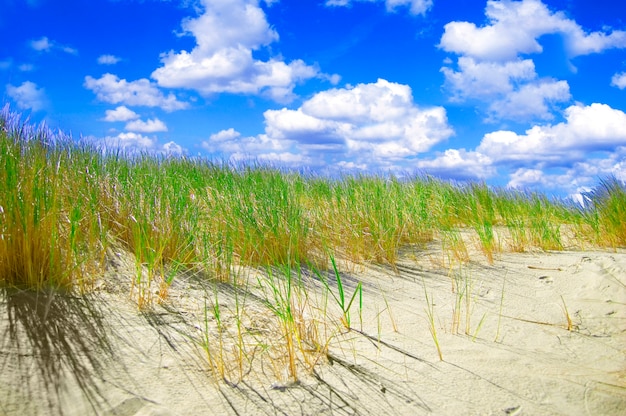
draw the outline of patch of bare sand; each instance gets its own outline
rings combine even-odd
[[[580,251],[502,254],[491,264],[481,261],[450,265],[436,242],[425,248],[406,249],[395,268],[376,266],[355,267],[352,273],[341,273],[346,292],[351,294],[359,280],[363,285],[363,309],[360,317],[357,303],[351,309],[353,332],[339,332],[340,325],[328,324],[333,336],[327,357],[321,359],[313,372],[300,371],[299,383],[289,383],[281,368],[267,368],[263,347],[279,335],[252,277],[245,306],[249,311],[242,323],[257,345],[243,381],[216,382],[200,344],[205,330],[215,331],[215,320],[204,312],[217,290],[226,326],[237,297],[227,284],[216,287],[201,279],[181,276],[172,287],[168,303],[140,312],[128,295],[130,279],[120,275],[124,267],[113,267],[106,285],[86,298],[4,293],[0,302],[0,415],[120,415],[259,414],[315,415],[319,414],[480,415],[618,415],[626,413],[626,252]],[[425,295],[432,301],[432,319],[443,357],[440,362],[430,329]],[[341,313],[331,299],[325,310],[329,322],[338,322]],[[322,286],[313,281],[309,290],[320,293]]]

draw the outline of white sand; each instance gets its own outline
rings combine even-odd
[[[216,382],[198,343],[205,328],[215,337],[216,321],[210,316],[205,327],[204,305],[212,305],[213,287],[195,278],[180,277],[172,288],[168,304],[142,313],[128,296],[129,280],[122,257],[111,268],[108,282],[87,300],[5,295],[0,300],[0,415],[104,415],[295,414],[510,415],[626,415],[626,252],[581,251],[501,254],[491,266],[478,253],[471,256],[478,261],[450,267],[436,241],[425,248],[406,249],[394,269],[377,266],[355,267],[353,272],[343,274],[347,292],[351,294],[358,280],[363,282],[362,324],[355,302],[351,315],[354,331],[338,334],[338,308],[331,304],[325,312],[335,324],[318,325],[336,335],[331,341],[328,360],[322,358],[311,374],[300,368],[298,384],[289,382],[279,356],[275,358],[276,368],[270,368],[270,353],[257,346],[250,374],[235,383]],[[246,342],[278,342],[276,319],[251,295],[245,298],[247,313],[241,324],[247,329]],[[235,294],[225,285],[218,287],[223,325],[232,331]],[[455,278],[471,287],[469,324],[465,292],[459,305],[458,331],[453,331],[454,311],[460,292],[453,292]],[[429,328],[425,292],[433,302],[434,322],[443,356],[440,362]],[[251,279],[249,293],[261,294],[255,279]],[[223,345],[227,355],[233,357],[234,341]],[[310,291],[311,299],[320,299],[319,287]],[[572,320],[569,331],[565,306]]]

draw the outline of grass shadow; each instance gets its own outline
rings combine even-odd
[[[103,315],[96,306],[96,302],[88,296],[74,296],[53,291],[42,292],[2,289],[0,293],[0,371],[13,375],[11,385],[0,387],[0,413],[9,414],[40,412],[63,415],[69,400],[64,394],[70,386],[76,386],[96,414],[106,400],[97,386],[108,359],[115,357],[103,320]]]

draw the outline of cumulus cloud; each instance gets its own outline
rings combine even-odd
[[[437,154],[435,158],[417,160],[415,166],[427,172],[446,178],[461,179],[486,179],[499,175],[509,175],[508,187],[521,188],[540,187],[546,189],[565,190],[573,195],[581,189],[594,186],[598,178],[613,175],[619,178],[626,177],[626,113],[605,104],[594,103],[588,106],[572,105],[565,110],[565,121],[557,124],[535,125],[522,134],[506,130],[495,131],[484,135],[479,145],[474,150],[450,149]]]
[[[248,162],[252,161],[273,164],[279,164],[284,167],[299,168],[315,164],[315,161],[310,157],[300,152],[296,153],[289,150],[290,142],[288,141],[271,138],[265,134],[260,134],[256,136],[243,137],[241,134],[232,128],[211,135],[208,140],[202,142],[200,146],[211,154],[226,158],[232,161],[241,161]]]
[[[587,33],[574,21],[561,12],[552,12],[539,0],[511,1],[507,0],[487,2],[485,14],[489,24],[479,28],[472,22],[451,22],[445,25],[444,32],[439,46],[446,51],[491,61],[503,61],[515,59],[519,54],[541,53],[543,48],[537,40],[542,36],[548,34],[559,34],[563,37],[568,55],[572,57],[601,52],[608,48],[626,48],[626,32],[617,30],[610,33],[600,32]]]
[[[495,175],[496,170],[492,163],[492,159],[488,156],[476,151],[468,151],[465,149],[449,149],[444,152],[437,155],[434,159],[417,161],[417,167],[429,173],[440,177],[467,180],[486,179]]]
[[[230,128],[211,135],[207,141],[202,142],[201,146],[211,154],[228,155],[239,159],[246,158],[262,158],[264,154],[277,154],[285,152],[289,146],[287,142],[271,138],[265,134],[261,134],[256,136],[242,137],[241,134],[232,128]]]
[[[537,78],[533,61],[529,59],[504,62],[480,62],[471,57],[459,57],[458,62],[459,71],[455,71],[448,67],[444,67],[440,70],[444,73],[448,89],[452,94],[452,101],[463,101],[469,99],[492,100],[505,94],[513,92],[516,86],[526,81],[530,81]]]
[[[97,62],[102,65],[112,65],[116,64],[122,60],[118,57],[113,55],[107,54],[98,57]]]
[[[43,52],[47,52],[51,50],[52,48],[52,44],[47,37],[43,37],[39,39],[31,41],[30,44],[33,49],[37,51]]]
[[[611,85],[616,87],[620,89],[625,89],[626,87],[626,72],[621,72],[623,73],[618,73],[613,76],[612,78]]]
[[[272,58],[266,61],[255,59],[251,53],[278,40],[278,33],[269,24],[258,0],[235,0],[227,2],[212,0],[202,0],[203,12],[199,17],[184,20],[182,26],[186,34],[196,37],[196,46],[189,52],[184,50],[179,52],[172,51],[162,54],[161,59],[163,66],[152,72],[152,76],[162,87],[193,89],[206,96],[214,93],[261,94],[280,102],[288,102],[294,98],[293,90],[297,83],[320,75],[317,67],[307,65],[301,59],[287,63],[279,58]]]
[[[101,144],[105,146],[108,149],[121,149],[129,151],[134,150],[138,151],[153,150],[156,146],[157,141],[156,138],[151,138],[135,132],[124,132],[119,134],[116,136],[108,136],[101,140]]]
[[[527,120],[540,119],[544,120],[553,118],[552,112],[554,106],[559,103],[567,102],[571,100],[571,95],[569,89],[569,84],[565,81],[557,81],[549,79],[544,79],[536,82],[523,85],[517,88],[513,91],[496,100],[489,105],[488,112],[489,116],[488,120],[498,120],[507,119],[519,121]]]
[[[158,88],[158,87],[145,78],[130,82],[124,79],[120,79],[115,75],[108,73],[97,79],[90,76],[86,76],[84,86],[88,89],[93,91],[99,100],[113,104],[117,104],[122,103],[128,105],[155,107],[159,107],[166,111],[173,111],[188,108],[189,104],[178,100],[172,92],[166,97]]]
[[[482,27],[470,22],[454,21],[446,24],[438,47],[446,51],[460,55],[455,67],[450,59],[441,70],[445,77],[445,85],[450,93],[452,102],[464,102],[468,100],[475,100],[485,102],[486,121],[513,120],[519,122],[549,120],[571,100],[568,82],[545,77],[538,77],[532,60],[520,56],[541,53],[543,49],[539,41],[543,35],[558,35],[562,37],[566,54],[570,58],[604,51],[613,48],[626,48],[626,31],[607,29],[601,32],[586,32],[583,28],[560,11],[552,11],[539,0],[512,1],[508,0],[492,0],[487,2],[485,13],[488,22]]]
[[[139,115],[125,106],[119,106],[113,110],[105,110],[105,116],[104,121],[110,122],[125,121],[133,120],[139,118]]]
[[[600,157],[575,163],[570,166],[554,171],[546,171],[540,168],[524,167],[514,170],[511,174],[507,186],[514,188],[522,188],[541,187],[545,189],[564,190],[575,200],[582,204],[583,198],[580,192],[587,192],[597,185],[598,179],[613,176],[622,181],[626,181],[626,148],[621,148],[605,157]]]
[[[335,148],[353,155],[362,155],[368,154],[376,159],[385,158],[399,158],[411,156],[427,151],[436,144],[448,138],[453,132],[448,126],[445,109],[438,107],[420,109],[414,104],[411,89],[407,86],[380,79],[375,83],[361,84],[351,88],[332,89],[318,93],[308,100],[298,110],[269,110],[265,112],[266,132],[271,137],[294,140],[304,147],[326,145],[330,149]]]
[[[554,110],[562,103],[568,103],[571,99],[569,84],[565,81],[558,81],[547,77],[539,78],[532,60],[528,59],[517,59],[512,61],[498,62],[478,61],[471,57],[462,56],[458,60],[458,72],[446,66],[441,69],[445,77],[445,87],[451,93],[450,100],[456,102],[476,101],[489,103],[485,108],[487,121],[510,120],[520,121],[545,120],[552,119]]]
[[[77,50],[71,47],[64,45],[60,44],[57,42],[50,40],[45,36],[39,39],[31,41],[30,44],[31,48],[39,52],[50,52],[54,50],[60,50],[66,53],[75,55],[79,52]]]
[[[510,179],[507,186],[513,188],[528,188],[534,186],[540,186],[544,187],[550,183],[548,183],[549,179],[548,175],[545,175],[543,171],[539,169],[519,168],[510,174]],[[552,179],[554,179],[554,175],[552,175]]]
[[[110,151],[115,152],[121,150],[126,153],[131,154],[145,154],[143,153],[170,155],[182,155],[186,153],[186,149],[175,142],[171,141],[161,145],[156,138],[147,136],[137,132],[123,132],[113,136],[108,136],[101,138],[91,136],[84,139],[106,152]]]
[[[186,150],[184,148],[173,141],[169,141],[171,142],[165,143],[162,147],[162,152],[168,155],[175,155],[179,156],[185,154]]]
[[[355,2],[380,2],[384,1],[388,11],[395,11],[399,7],[408,7],[411,14],[418,15],[425,15],[429,11],[433,4],[433,0],[326,0],[326,6],[348,6]]]
[[[6,87],[7,94],[16,104],[21,109],[28,109],[35,111],[43,110],[47,104],[47,100],[45,92],[43,88],[39,88],[36,84],[30,81],[25,81],[19,86],[15,86],[9,83]]]
[[[352,87],[331,89],[316,94],[296,109],[267,110],[264,114],[265,120],[265,134],[245,138],[233,129],[224,130],[215,134],[202,146],[213,153],[246,154],[261,158],[267,153],[301,155],[315,166],[332,165],[339,167],[354,166],[369,166],[375,169],[407,169],[417,155],[426,151],[454,134],[447,122],[446,112],[442,107],[420,108],[414,103],[410,87],[380,79],[376,83],[360,84]]]
[[[554,166],[567,166],[576,161],[584,160],[590,152],[612,152],[621,146],[626,146],[626,114],[605,104],[594,103],[588,106],[570,106],[565,111],[566,121],[555,125],[534,126],[521,135],[510,131],[497,131],[485,135],[476,151],[488,156],[498,163],[509,162],[544,162]]]
[[[137,120],[129,121],[124,128],[128,131],[146,133],[163,132],[168,131],[167,127],[164,122],[163,122],[157,118],[153,119],[149,119],[146,121],[141,120]]]

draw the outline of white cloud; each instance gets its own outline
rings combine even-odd
[[[265,14],[256,1],[252,0],[232,0],[228,1],[218,0],[201,0],[204,10],[202,15],[194,19],[189,18],[183,21],[183,30],[195,36],[197,43],[196,48],[208,53],[214,53],[227,48],[236,48],[240,46],[246,49],[256,49],[261,46],[267,45],[279,39],[278,33],[273,30],[267,22]]]
[[[414,165],[428,173],[447,178],[462,179],[485,179],[499,175],[509,175],[509,181],[507,186],[515,188],[539,188],[565,191],[573,195],[581,189],[593,187],[599,177],[613,175],[619,178],[626,178],[626,113],[604,104],[596,103],[588,106],[576,105],[568,107],[565,111],[565,121],[554,125],[535,125],[523,134],[502,130],[486,134],[477,148],[472,150],[458,149],[449,149],[432,159],[418,159]]]
[[[101,144],[104,145],[107,150],[116,149],[122,149],[128,151],[136,151],[155,150],[157,142],[155,138],[151,138],[134,132],[123,132],[125,133],[120,133],[116,136],[108,136],[101,140]]]
[[[39,52],[50,52],[54,49],[60,50],[66,53],[75,55],[79,52],[77,50],[71,47],[57,43],[57,42],[49,40],[46,36],[39,39],[31,41],[30,44],[31,48]]]
[[[524,54],[541,53],[543,49],[539,41],[543,35],[556,34],[562,36],[567,54],[570,58],[581,55],[598,52],[611,48],[626,48],[626,32],[619,31],[586,33],[578,24],[561,12],[553,12],[539,0],[499,1],[488,1],[485,13],[489,22],[481,28],[470,22],[450,22],[446,26],[438,47],[460,55],[455,71],[448,62],[441,70],[445,77],[445,85],[450,92],[452,101],[461,102],[468,100],[477,100],[485,103],[486,120],[494,122],[505,119],[521,122],[553,119],[556,112],[562,109],[562,105],[572,101],[568,82],[545,77],[538,77],[533,60],[519,58]]]
[[[463,179],[467,180],[484,179],[494,176],[496,174],[496,170],[492,163],[491,158],[478,152],[461,149],[448,149],[445,152],[438,154],[436,158],[429,160],[417,160],[417,167],[430,174],[446,178]]]
[[[577,25],[573,23],[571,32],[566,34],[565,38],[566,42],[566,48],[570,56],[572,57],[594,53],[600,53],[608,49],[622,49],[626,48],[626,31],[615,30],[610,33],[595,32],[587,34]]]
[[[459,57],[458,62],[459,71],[455,71],[447,67],[441,69],[445,76],[447,89],[452,93],[451,100],[455,102],[462,102],[468,100],[477,100],[492,103],[487,107],[488,120],[493,121],[504,119],[523,121],[537,119],[552,119],[552,106],[557,103],[568,102],[571,98],[568,82],[564,81],[557,81],[547,78],[538,78],[533,61],[528,59],[503,62],[485,62],[477,61],[471,57]]]
[[[597,53],[610,48],[626,48],[626,32],[617,30],[610,33],[599,32],[587,33],[574,21],[569,19],[561,12],[552,12],[539,0],[505,1],[488,1],[485,13],[489,24],[479,28],[472,22],[451,22],[445,25],[445,30],[440,42],[440,47],[446,51],[491,61],[512,60],[520,54],[541,53],[542,47],[537,40],[545,34],[559,34],[563,36],[569,57]]]
[[[570,106],[565,111],[566,121],[555,125],[535,126],[528,130],[523,136],[510,131],[498,131],[485,135],[476,151],[491,157],[496,162],[548,162],[552,165],[568,166],[574,161],[584,160],[590,152],[614,152],[619,146],[626,146],[626,114],[605,104],[595,103],[589,106]]]
[[[131,131],[145,133],[163,132],[168,130],[166,125],[161,120],[157,119],[148,119],[147,121],[139,120],[130,121],[126,124],[125,128],[127,131]]]
[[[346,6],[350,5],[351,0],[326,0],[325,4],[328,6]],[[371,2],[376,1],[374,0],[370,0]]]
[[[15,86],[9,83],[6,87],[7,94],[17,105],[21,109],[30,109],[33,111],[38,111],[44,109],[47,104],[47,100],[44,89],[39,87],[34,83],[30,81],[25,81],[19,86]]]
[[[296,154],[288,152],[270,152],[261,154],[254,158],[253,160],[272,164],[276,164],[280,166],[284,166],[296,169],[305,166],[309,166],[314,162],[311,158],[301,154]],[[250,161],[249,155],[243,154],[236,154],[231,158],[235,160]]]
[[[368,169],[368,165],[364,163],[360,163],[360,164],[354,162],[342,161],[341,161],[336,163],[337,168],[341,171],[365,171]]]
[[[61,46],[60,49],[65,52],[69,54],[76,55],[78,54],[78,51],[74,48],[67,46]]]
[[[611,85],[616,87],[620,89],[625,89],[626,87],[626,72],[621,72],[623,73],[618,73],[613,76],[612,78]]]
[[[520,168],[510,174],[510,179],[507,186],[513,188],[529,188],[535,186],[539,186],[544,187],[549,184],[549,180],[542,170],[538,169]]]
[[[23,72],[30,72],[34,70],[35,69],[34,65],[30,64],[20,64],[18,67],[19,70]]]
[[[533,61],[528,59],[505,62],[480,62],[471,57],[459,57],[458,62],[459,71],[455,71],[447,67],[440,69],[445,75],[447,86],[451,92],[454,101],[462,101],[468,99],[492,100],[497,97],[515,91],[515,85],[519,85],[524,81],[530,81],[537,78]]]
[[[262,94],[280,102],[287,102],[293,99],[293,90],[297,83],[319,75],[317,67],[306,65],[301,59],[287,63],[278,58],[272,58],[267,61],[255,60],[251,52],[278,40],[278,33],[271,28],[262,9],[258,6],[258,0],[234,0],[230,1],[202,0],[203,12],[199,17],[184,20],[182,26],[186,33],[195,37],[196,45],[191,52],[185,51],[176,52],[172,51],[162,54],[161,59],[163,66],[152,72],[152,76],[162,87],[193,89],[206,96],[215,93]]]
[[[39,39],[31,41],[31,46],[34,50],[42,52],[47,52],[51,50],[52,48],[52,44],[47,37],[43,37]]]
[[[626,147],[621,147],[605,158],[600,158],[576,163],[569,173],[570,178],[566,179],[566,183],[577,183],[580,178],[589,178],[589,181],[581,181],[580,184],[582,186],[590,184],[594,182],[599,178],[606,177],[611,175],[622,181],[626,181]]]
[[[551,105],[570,101],[571,97],[568,83],[564,81],[543,80],[538,82],[523,85],[501,99],[495,101],[490,105],[488,110],[490,119],[496,120],[507,119],[519,121],[537,119],[553,119]]]
[[[326,0],[325,4],[328,6],[350,6],[354,2],[380,2],[384,1],[388,11],[395,11],[399,7],[409,7],[410,13],[416,15],[425,15],[429,11],[433,4],[433,0]]]
[[[448,138],[453,132],[448,126],[445,110],[440,107],[420,109],[414,104],[411,89],[407,86],[380,79],[374,84],[360,84],[351,88],[333,89],[318,93],[296,110],[269,110],[265,112],[266,124],[266,133],[271,137],[294,140],[304,147],[326,145],[326,150],[335,149],[361,157],[367,155],[375,159],[396,158],[411,156],[427,151],[434,145]]]
[[[512,172],[507,186],[514,188],[523,188],[540,187],[546,189],[558,190],[567,192],[572,198],[580,203],[584,199],[580,192],[585,192],[597,186],[598,179],[613,176],[622,181],[626,181],[626,148],[621,148],[604,158],[595,158],[575,163],[568,167],[554,172],[549,172],[536,168],[520,168]]]
[[[210,153],[227,155],[239,159],[248,159],[261,157],[265,154],[273,153],[276,154],[284,151],[288,148],[288,144],[280,140],[271,138],[264,134],[242,138],[241,134],[232,128],[211,135],[207,141],[202,142],[201,146]]]
[[[140,133],[134,132],[123,132],[113,136],[107,136],[102,138],[91,136],[84,138],[85,141],[91,143],[102,151],[116,153],[121,150],[123,152],[129,154],[158,154],[178,156],[187,153],[186,149],[175,142],[171,141],[161,145],[155,137],[149,137]]]
[[[169,141],[171,142],[165,143],[162,147],[162,152],[168,155],[175,155],[179,156],[185,154],[186,150],[184,148],[173,141]]]
[[[223,142],[232,141],[237,139],[241,137],[241,134],[232,128],[228,128],[230,129],[220,131],[220,132],[211,135],[209,141],[210,142],[218,143]]]
[[[116,64],[122,60],[118,57],[113,55],[107,54],[98,57],[97,62],[102,65],[112,65]]]
[[[158,87],[146,79],[141,79],[129,82],[124,79],[120,79],[115,75],[108,73],[97,79],[90,76],[86,76],[84,86],[95,93],[98,99],[102,101],[114,104],[122,103],[128,105],[155,107],[159,107],[166,111],[173,111],[188,108],[189,104],[184,102],[178,101],[174,94],[170,93],[166,98]]]
[[[374,169],[393,169],[398,170],[414,168],[414,158],[419,154],[427,151],[454,133],[447,123],[446,111],[442,107],[420,108],[414,103],[410,87],[380,79],[376,83],[360,84],[353,87],[333,89],[317,93],[298,108],[265,111],[265,134],[245,138],[234,129],[223,130],[214,134],[201,146],[211,153],[240,158],[264,160],[288,160],[301,163],[298,167],[325,167],[330,170],[357,169],[368,166]]]
[[[386,0],[386,6],[388,10],[394,10],[400,6],[406,6],[410,8],[410,12],[415,15],[420,14],[425,15],[427,11],[431,8],[433,4],[433,0]]]
[[[105,110],[105,116],[104,121],[110,122],[125,121],[133,120],[139,118],[139,115],[125,106],[119,106],[113,110]]]

